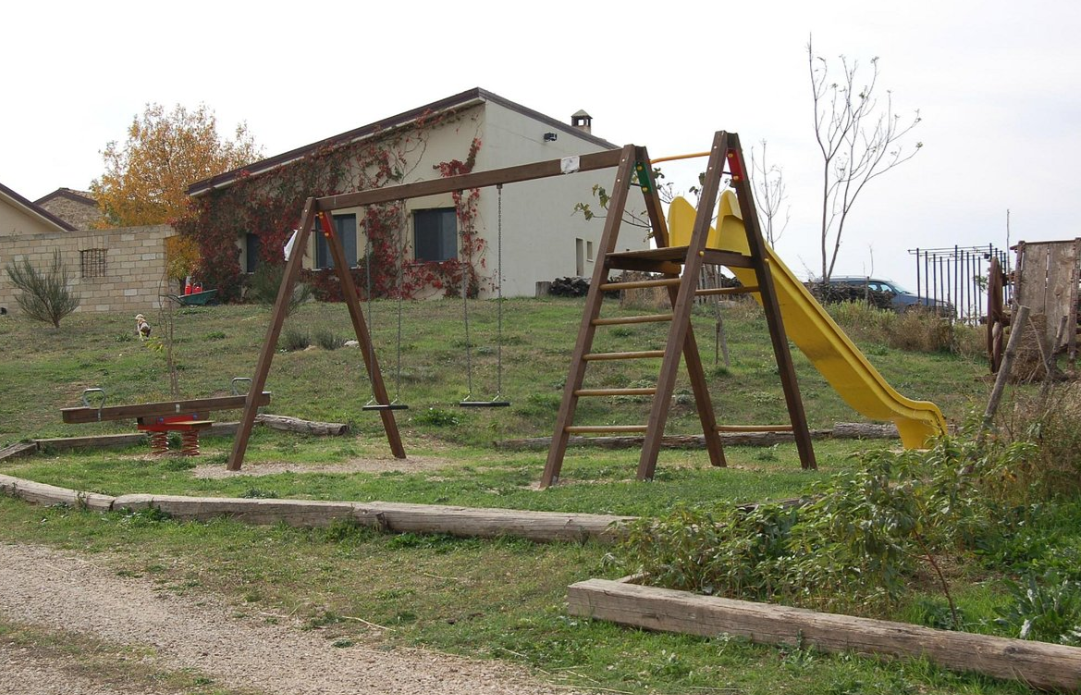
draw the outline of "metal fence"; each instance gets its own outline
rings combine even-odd
[[[958,246],[926,249],[909,249],[909,253],[915,257],[916,267],[916,295],[947,302],[955,307],[957,320],[977,324],[986,317],[988,269],[992,258],[997,258],[1000,266],[1008,276],[1012,271],[1011,254],[990,244],[986,246],[962,247]],[[1010,298],[1011,284],[1006,282],[1007,306]]]

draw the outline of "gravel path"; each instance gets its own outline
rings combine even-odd
[[[338,649],[318,635],[285,625],[268,625],[251,619],[235,618],[225,604],[214,596],[180,597],[158,591],[148,580],[121,577],[85,558],[39,546],[0,544],[0,617],[48,629],[88,634],[111,643],[148,646],[156,652],[155,667],[163,669],[194,669],[212,676],[218,685],[280,695],[330,695],[363,693],[405,695],[435,694],[460,695],[539,695],[543,693],[571,693],[567,688],[541,685],[524,673],[504,665],[409,649],[382,649],[360,644]],[[12,645],[0,645],[0,693],[113,695],[110,684],[79,681],[64,673],[59,663],[54,670]],[[4,689],[18,682],[18,691]]]

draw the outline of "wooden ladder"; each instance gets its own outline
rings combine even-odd
[[[638,480],[651,480],[654,474],[681,357],[686,365],[712,466],[724,467],[726,463],[719,432],[733,428],[718,427],[691,322],[691,315],[696,293],[727,293],[723,290],[697,290],[698,279],[704,263],[754,269],[792,426],[800,457],[803,468],[816,468],[812,444],[762,238],[754,202],[737,134],[721,131],[715,134],[691,239],[687,246],[671,246],[646,147],[625,146],[618,168],[592,278],[541,484],[543,489],[557,482],[571,434],[642,433],[644,437],[637,473]],[[645,425],[601,426],[574,426],[573,421],[579,398],[634,395],[653,396],[649,418]],[[730,176],[742,211],[750,255],[705,248],[713,211],[725,173]],[[593,362],[656,358],[662,359],[656,388],[583,389],[586,368]],[[667,321],[669,328],[665,349],[630,352],[596,353],[591,350],[598,327]],[[667,287],[672,309],[668,313],[631,317],[601,318],[600,312],[606,291]],[[615,252],[621,220],[635,173],[642,192],[657,248],[631,252]],[[613,270],[643,271],[659,274],[655,279],[619,282],[606,281]]]

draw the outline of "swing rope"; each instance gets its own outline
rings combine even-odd
[[[395,381],[394,398],[385,404],[376,402],[374,391],[374,382],[372,386],[372,396],[361,410],[365,411],[406,410],[409,406],[398,402],[400,394],[401,370],[402,306],[404,263],[399,258],[397,278],[397,324]],[[371,257],[372,243],[370,235],[366,229],[365,261],[366,273],[368,319],[369,337],[369,364],[374,362],[374,335],[372,291]],[[398,233],[394,239],[399,251],[401,250],[401,225],[399,225]]]
[[[502,273],[501,258],[502,236],[502,184],[497,184],[497,261],[496,276],[497,298],[497,385],[496,394],[491,400],[473,401],[472,396],[473,387],[472,380],[472,369],[468,314],[468,288],[465,269],[462,274],[463,292],[463,309],[466,347],[467,379],[468,395],[458,405],[462,407],[507,407],[511,405],[509,401],[502,399]]]

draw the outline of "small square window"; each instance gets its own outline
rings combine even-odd
[[[80,250],[80,274],[82,278],[88,278],[105,277],[107,274],[107,249],[100,248]]]
[[[334,228],[343,246],[345,257],[350,267],[356,267],[358,259],[357,223],[355,214],[333,216]],[[313,232],[316,236],[316,259],[315,268],[320,269],[334,268],[334,264],[328,240],[324,235],[320,221],[316,220]]]
[[[421,262],[435,262],[457,259],[457,220],[455,208],[442,208],[440,209],[421,210],[414,212],[414,259]]]

